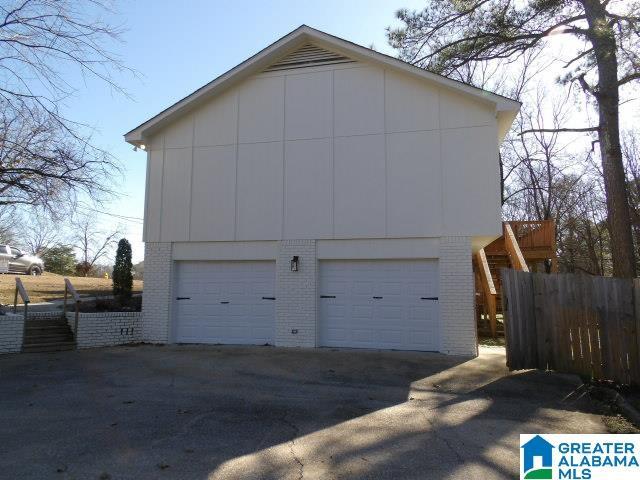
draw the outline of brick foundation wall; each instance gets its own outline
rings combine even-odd
[[[448,354],[459,355],[477,355],[477,337],[475,317],[475,298],[471,242],[470,237],[442,237],[440,243],[439,277],[440,288],[439,299],[441,322],[442,344],[441,351]]]
[[[78,321],[78,331],[76,337],[77,348],[82,349],[87,348],[111,346],[140,342],[141,340],[141,320],[142,316],[140,312],[100,312],[96,313],[80,313]],[[75,323],[75,312],[67,313],[67,321],[73,331]]]
[[[19,314],[7,313],[4,315],[0,315],[0,354],[20,352],[22,347],[24,330],[24,316]]]
[[[158,243],[146,242],[145,246],[144,275],[144,287],[142,307],[141,341],[153,343],[168,343],[170,335],[170,317],[172,282],[172,243]]]
[[[285,240],[280,243],[278,256],[276,262],[276,345],[291,347],[316,347],[317,289],[317,267],[316,244],[315,240]],[[299,268],[297,272],[291,272],[290,267],[291,258],[295,255],[299,256]]]

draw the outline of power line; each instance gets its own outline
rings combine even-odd
[[[143,218],[138,217],[126,216],[104,211],[99,210],[86,206],[81,206],[79,207],[97,213],[109,216],[123,220],[138,223],[143,223]]]

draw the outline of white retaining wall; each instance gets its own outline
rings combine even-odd
[[[0,354],[20,352],[22,347],[24,328],[24,316],[19,314],[7,313],[4,315],[0,315]]]
[[[81,349],[86,348],[100,347],[120,345],[131,343],[136,343],[141,341],[141,312],[99,312],[97,313],[80,313],[78,321],[78,332],[76,336],[77,348]],[[73,331],[75,323],[75,313],[70,311],[67,315],[67,321]]]

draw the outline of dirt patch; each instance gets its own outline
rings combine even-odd
[[[46,272],[40,276],[33,276],[9,274],[0,274],[0,303],[7,304],[12,304],[14,300],[15,282],[15,277],[18,276],[22,281],[29,295],[31,303],[34,303],[63,298],[64,296],[64,276]],[[67,277],[80,295],[110,295],[112,291],[112,279],[85,277]],[[133,291],[137,293],[142,291],[143,283],[141,280],[134,280]]]
[[[499,336],[495,338],[491,337],[486,337],[480,336],[478,340],[479,345],[483,346],[494,347],[505,347],[505,340],[504,336]]]
[[[616,398],[616,392],[613,388],[595,383],[588,386],[588,392],[589,396],[593,402],[599,409],[602,416],[603,422],[610,433],[627,434],[635,434],[640,433],[640,428],[631,421],[620,408]],[[625,395],[625,401],[629,403],[629,399],[634,396]]]

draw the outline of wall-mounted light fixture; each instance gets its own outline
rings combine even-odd
[[[299,268],[299,256],[293,256],[290,263],[290,270],[293,272],[297,272]]]

